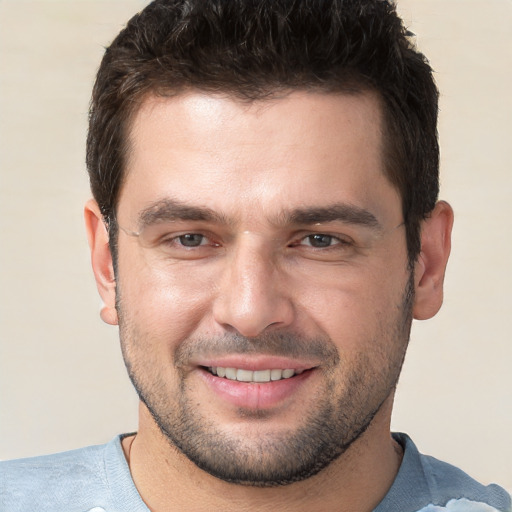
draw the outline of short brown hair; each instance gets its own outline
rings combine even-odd
[[[409,257],[411,264],[420,252],[420,223],[434,208],[438,194],[439,151],[437,137],[438,92],[427,60],[414,46],[391,0],[156,0],[132,18],[107,49],[99,69],[92,96],[87,144],[87,165],[93,194],[107,223],[111,226],[111,248],[115,252],[115,211],[122,180],[130,120],[146,94],[176,94],[187,88],[226,93],[248,100],[263,99],[276,93],[296,89],[316,89],[329,92],[374,90],[379,95],[384,113],[384,160],[387,177],[401,194]]]

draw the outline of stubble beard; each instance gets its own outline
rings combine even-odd
[[[129,376],[141,400],[145,405],[165,438],[199,468],[226,482],[257,487],[271,487],[285,485],[304,480],[316,474],[340,457],[368,428],[386,400],[394,391],[399,377],[409,338],[414,294],[414,282],[411,274],[402,298],[397,318],[381,336],[393,347],[376,368],[369,355],[362,352],[350,368],[343,368],[343,360],[330,339],[306,339],[294,333],[267,334],[257,339],[234,335],[226,336],[220,340],[185,340],[174,356],[179,388],[170,389],[162,373],[158,372],[158,361],[151,361],[151,355],[144,351],[144,338],[124,315],[119,289],[117,295],[121,345]],[[294,356],[315,355],[325,362],[323,368],[325,384],[321,392],[311,400],[300,425],[288,430],[255,436],[239,435],[223,431],[215,422],[204,417],[191,396],[182,362],[191,354],[208,346],[243,354],[251,353]],[[337,372],[345,379],[343,391],[333,398],[333,390],[337,389]],[[264,415],[252,414],[256,423],[265,421]],[[245,411],[239,411],[242,418]]]

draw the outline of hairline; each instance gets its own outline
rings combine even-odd
[[[401,199],[403,202],[403,195],[397,184],[393,183],[388,174],[390,163],[386,161],[390,159],[385,147],[386,140],[393,130],[389,119],[388,110],[381,92],[375,87],[353,78],[347,85],[336,88],[321,85],[287,86],[269,86],[261,89],[258,94],[250,95],[238,88],[231,88],[227,86],[222,89],[214,89],[207,86],[185,86],[181,87],[163,86],[148,87],[140,91],[130,99],[131,108],[129,107],[125,110],[126,114],[121,129],[121,154],[122,164],[116,192],[110,214],[115,220],[120,194],[125,182],[132,144],[132,136],[135,119],[146,103],[152,98],[172,98],[185,95],[189,93],[203,93],[207,95],[230,99],[247,104],[262,103],[281,100],[296,92],[305,92],[314,94],[348,96],[370,95],[374,97],[377,105],[380,122],[381,155],[383,166],[383,172],[388,181],[399,193]]]
[[[329,95],[351,96],[370,95],[376,100],[380,122],[379,128],[381,145],[380,150],[382,161],[382,171],[389,184],[399,193],[404,220],[407,225],[404,192],[398,183],[394,183],[390,177],[393,175],[391,167],[397,158],[395,146],[387,142],[395,133],[397,129],[390,107],[386,102],[383,93],[374,85],[370,83],[362,76],[353,75],[335,88],[332,84],[276,85],[269,84],[265,87],[247,91],[238,87],[230,87],[228,83],[222,89],[211,87],[207,84],[199,85],[186,84],[177,86],[157,84],[143,88],[126,101],[129,106],[125,108],[125,114],[121,131],[121,157],[122,165],[115,195],[113,199],[111,211],[104,219],[109,230],[109,242],[114,260],[117,260],[117,240],[118,228],[116,220],[119,200],[127,175],[128,164],[132,147],[132,136],[135,119],[145,104],[152,98],[172,98],[192,93],[203,93],[208,95],[229,98],[246,104],[261,103],[283,99],[296,92],[302,92]],[[117,266],[117,261],[114,261],[114,270]],[[414,263],[410,257],[409,264]],[[410,240],[406,239],[408,246]]]

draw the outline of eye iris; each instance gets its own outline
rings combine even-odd
[[[184,234],[186,235],[181,235],[179,238],[180,243],[184,246],[189,247],[196,247],[201,245],[203,239],[203,235],[197,234]]]
[[[318,234],[317,234],[309,236],[310,243],[313,247],[317,247],[319,248],[324,247],[328,247],[330,246],[332,241],[332,237],[328,235]]]

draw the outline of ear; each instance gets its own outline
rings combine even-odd
[[[443,287],[445,271],[451,248],[451,233],[454,215],[451,206],[443,201],[439,201],[429,216],[422,222],[421,231],[421,251],[415,266],[415,297],[413,313],[415,319],[422,320],[432,318],[439,310],[443,301]]]
[[[109,244],[108,232],[102,215],[98,205],[95,201],[91,199],[85,204],[84,213],[86,229],[91,255],[91,262],[98,290],[103,302],[100,314],[103,321],[111,325],[117,325],[118,321],[116,306],[116,285],[112,257]]]

